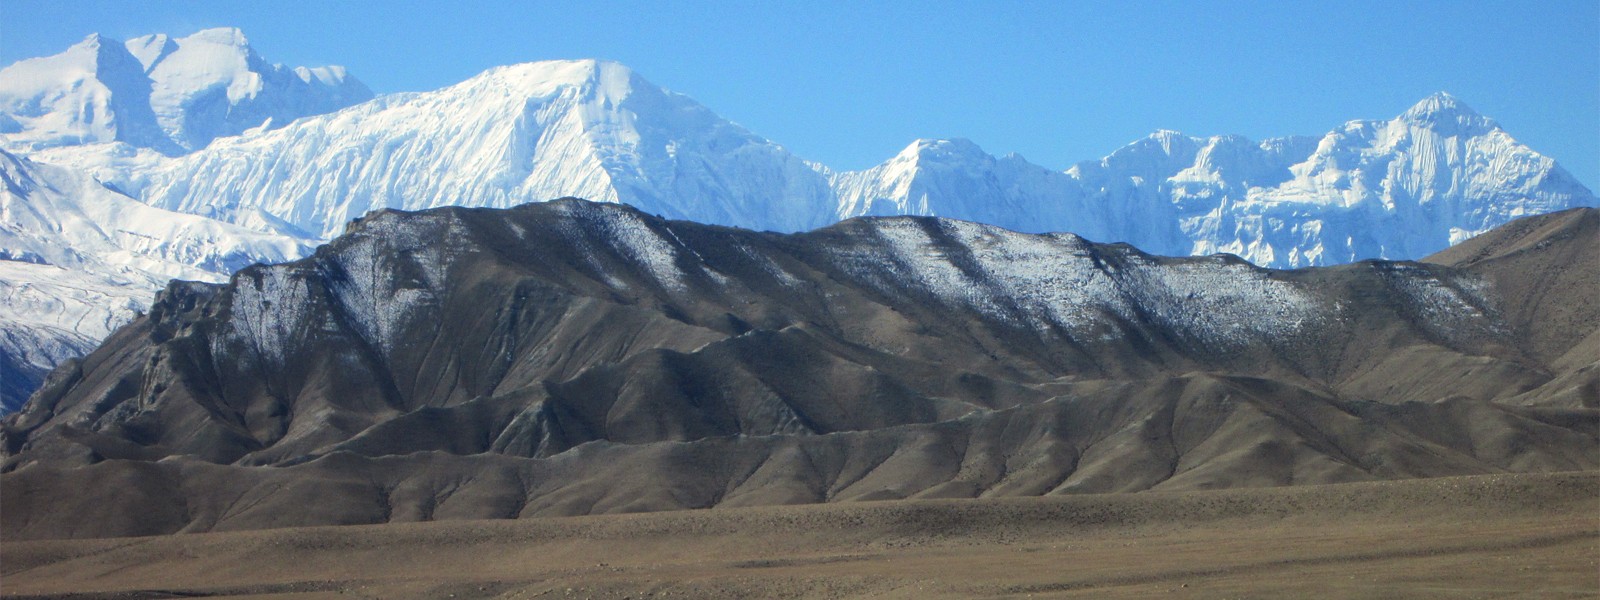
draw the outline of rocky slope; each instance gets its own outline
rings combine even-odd
[[[1478,275],[1496,288],[1521,290],[1518,301],[1504,307],[1504,318],[1520,335],[1517,342],[1522,350],[1561,376],[1521,396],[1520,402],[1538,402],[1551,397],[1573,398],[1586,407],[1600,407],[1600,314],[1592,300],[1600,286],[1600,210],[1578,209],[1518,220],[1429,257],[1427,261],[1453,266]]]
[[[1440,258],[1453,264],[1366,262],[1329,268],[1271,272],[1231,257],[1163,258],[1066,234],[1029,235],[967,222],[922,218],[854,219],[810,233],[784,235],[661,220],[629,207],[567,200],[500,210],[454,208],[373,214],[305,260],[241,270],[227,285],[173,283],[150,310],[85,358],[57,370],[28,407],[4,420],[3,531],[7,537],[110,535],[447,518],[486,518],[913,497],[963,497],[1276,485],[1599,467],[1591,367],[1570,360],[1600,322],[1583,286],[1529,285],[1494,268],[1512,259],[1537,282],[1582,280],[1562,258],[1594,255],[1595,236],[1563,233],[1593,226],[1593,209],[1517,224],[1468,258]],[[1570,311],[1571,335],[1534,334],[1557,308]]]

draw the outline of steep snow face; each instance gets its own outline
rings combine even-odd
[[[1287,138],[1258,143],[1236,136],[1194,138],[1164,129],[1125,147],[1096,162],[1082,163],[1067,171],[1097,203],[1100,214],[1126,215],[1124,219],[1136,223],[1153,215],[1163,228],[1124,228],[1125,237],[1106,239],[1132,243],[1149,252],[1167,255],[1209,254],[1215,251],[1195,250],[1196,239],[1210,240],[1221,234],[1194,223],[1216,214],[1232,200],[1246,196],[1251,188],[1288,179],[1287,168],[1313,147],[1311,138]],[[1253,259],[1258,258],[1242,251],[1236,253]]]
[[[280,126],[302,116],[324,113],[370,99],[373,93],[339,67],[293,68],[270,64],[256,54],[237,28],[209,29],[177,40],[157,33],[123,43],[95,34],[57,56],[22,61],[0,71],[0,131],[9,150],[22,151],[116,141],[175,155],[205,147],[216,137],[236,135],[252,128]]]
[[[120,42],[95,34],[55,56],[24,60],[0,70],[0,140],[13,151],[101,142],[122,141],[135,145],[176,152],[177,148],[161,131],[150,105],[152,83],[141,64]]]
[[[1363,258],[1413,258],[1430,254],[1518,217],[1595,204],[1597,198],[1556,163],[1515,141],[1499,125],[1444,93],[1426,99],[1396,119],[1385,121],[1353,121],[1323,137],[1308,158],[1288,168],[1289,178],[1273,186],[1254,187],[1226,213],[1185,221],[1185,229],[1213,233],[1206,239],[1196,236],[1195,252],[1241,251],[1265,264],[1288,266],[1343,263]]]
[[[888,162],[865,171],[828,174],[838,196],[839,217],[909,215],[926,216],[983,213],[991,217],[990,223],[1019,230],[1028,230],[1030,211],[1047,207],[1050,202],[1068,200],[1076,190],[1066,176],[1031,164],[1015,155],[1002,158],[991,157],[967,139],[949,140],[917,140]]]
[[[1521,216],[1598,203],[1594,195],[1551,160],[1518,143],[1495,123],[1443,92],[1427,98],[1394,120],[1354,121],[1320,138],[1294,137],[1255,142],[1236,136],[1196,138],[1161,130],[1098,161],[1084,162],[1062,173],[1051,173],[1013,156],[998,160],[965,141],[919,141],[886,163],[865,171],[828,174],[840,201],[840,216],[899,214],[936,215],[991,223],[1022,231],[1071,231],[1102,242],[1123,241],[1160,255],[1236,254],[1260,265],[1284,268],[1344,263],[1367,258],[1419,258]]]
[[[150,302],[153,291],[165,282],[140,273],[121,275],[98,274],[51,265],[0,259],[0,385],[0,415],[18,409],[48,372],[66,360],[83,355],[95,347],[114,329],[129,321]]]
[[[310,246],[302,241],[255,231],[193,215],[170,212],[146,205],[108,188],[87,175],[69,169],[40,164],[0,150],[0,290],[0,351],[12,360],[0,361],[0,378],[35,378],[65,358],[85,353],[149,304],[155,292],[173,278],[220,282],[237,269],[259,261],[278,262],[308,254]],[[0,397],[0,405],[15,407],[26,397]]]
[[[108,188],[87,175],[69,169],[36,163],[0,150],[0,177],[6,186],[0,193],[0,258],[92,271],[141,272],[162,279],[220,280],[243,266],[262,261],[274,262],[295,259],[310,251],[311,246],[303,241],[263,233],[188,214],[176,213],[148,206]]]
[[[134,39],[127,44],[141,49],[138,56],[153,84],[150,103],[164,132],[187,151],[202,148],[218,137],[236,135],[250,128],[280,126],[302,116],[321,114],[371,99],[373,93],[339,66],[294,68],[266,63],[250,46],[238,28],[208,29],[174,41],[160,34]]]
[[[328,115],[303,120],[283,128],[224,140],[205,151],[161,167],[136,184],[143,199],[156,206],[284,232],[328,238],[339,232],[346,222],[378,208],[420,209],[448,205],[502,207],[571,195],[605,202],[622,202],[668,217],[780,230],[802,230],[831,222],[833,201],[824,177],[784,149],[718,117],[686,97],[659,89],[618,64],[595,61],[555,61],[499,67],[456,86],[433,92],[391,96]]]
[[[121,191],[138,189],[149,173],[174,159],[153,149],[119,141],[56,147],[16,154],[25,156],[36,163],[60,166],[87,174],[106,185]]]

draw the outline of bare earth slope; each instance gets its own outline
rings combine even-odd
[[[1286,598],[1588,598],[1600,591],[1600,517],[1594,509],[1600,481],[1594,473],[1483,476],[1263,489],[974,500],[914,501],[732,509],[511,521],[466,521],[88,540],[9,541],[0,546],[4,598],[171,598],[177,597],[330,598],[990,598]]]
[[[1521,342],[1528,352],[1564,376],[1525,395],[1526,401],[1600,407],[1600,301],[1600,236],[1600,209],[1575,209],[1520,220],[1429,257],[1424,261],[1458,267],[1482,276],[1498,288],[1520,290],[1520,301],[1506,307],[1508,320],[1523,334]]]
[[[1446,265],[1375,261],[1329,268],[1270,272],[1231,257],[1165,258],[1064,234],[1026,235],[966,222],[926,218],[857,219],[805,234],[782,235],[662,220],[627,207],[567,200],[503,210],[454,208],[369,215],[304,261],[244,269],[228,285],[173,284],[150,310],[87,357],[59,368],[24,410],[3,421],[0,531],[9,539],[125,535],[427,520],[498,518],[910,498],[959,498],[1277,486],[1600,467],[1592,387],[1595,307],[1567,262],[1595,255],[1596,237],[1535,225],[1517,243],[1542,250]]]

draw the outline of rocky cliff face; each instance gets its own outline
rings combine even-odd
[[[4,421],[6,536],[97,535],[441,518],[517,516],[844,500],[1182,489],[1595,467],[1594,364],[1577,351],[1600,322],[1591,303],[1558,301],[1582,289],[1511,278],[1502,264],[1572,282],[1570,255],[1595,256],[1595,236],[1550,234],[1594,228],[1595,211],[1568,212],[1530,224],[1454,264],[1366,262],[1325,269],[1269,271],[1229,257],[1165,258],[1064,234],[1028,235],[974,223],[928,218],[853,219],[812,233],[782,235],[662,220],[628,207],[566,200],[502,210],[453,208],[373,214],[305,260],[244,269],[224,285],[174,284],[140,317],[84,359],[57,370],[28,407]],[[1569,335],[1541,330],[1558,306]]]

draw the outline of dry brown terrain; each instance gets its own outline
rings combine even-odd
[[[965,597],[1105,598],[1133,597],[1570,598],[1600,596],[1600,473],[1502,475],[1284,488],[949,501],[911,501],[733,509],[504,521],[470,521],[308,528],[113,539],[8,542],[0,546],[0,582],[5,598],[160,598],[210,596],[273,598],[472,598],[851,597],[894,598]]]

